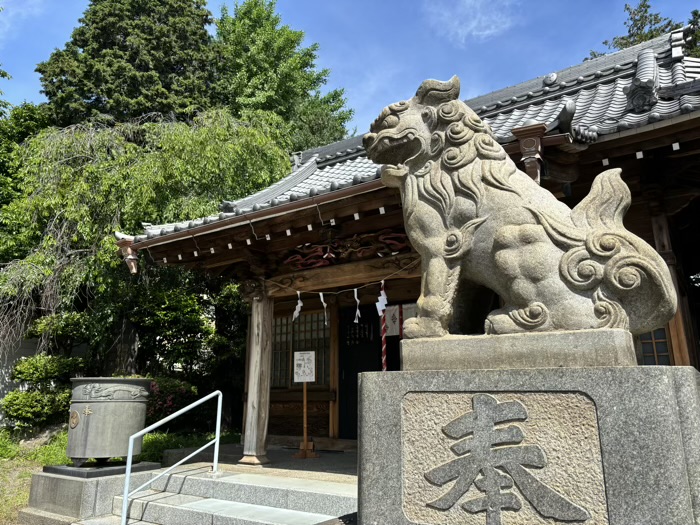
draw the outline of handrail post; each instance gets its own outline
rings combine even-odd
[[[134,439],[134,434],[129,439],[126,468],[126,472],[122,505],[122,514],[121,521],[122,525],[126,525],[128,518],[128,501],[130,482],[130,478],[132,466],[132,462]]]
[[[219,390],[217,405],[217,411],[216,434],[216,439],[214,447],[214,457],[212,473],[218,473],[218,460],[220,444],[220,434],[222,411],[222,401],[223,395]]]

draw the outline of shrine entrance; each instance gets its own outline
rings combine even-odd
[[[339,336],[339,438],[344,439],[357,439],[358,433],[358,374],[362,372],[375,371],[381,371],[381,354],[382,346],[380,326],[380,319],[374,304],[360,306],[360,317],[355,324],[356,308],[344,308],[339,310]]]

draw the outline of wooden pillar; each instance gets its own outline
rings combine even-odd
[[[526,172],[535,182],[540,183],[540,179],[542,164],[542,155],[543,151],[541,138],[546,134],[547,126],[541,122],[534,124],[513,129],[512,132],[518,139],[522,156],[522,160]]]
[[[652,212],[657,211],[651,218],[656,249],[668,265],[678,299],[678,308],[674,316],[668,324],[669,336],[672,348],[673,364],[679,366],[691,366],[691,361],[686,333],[686,321],[683,314],[682,301],[678,280],[675,255],[672,250],[667,215],[663,212],[652,206]]]
[[[243,295],[251,305],[251,313],[247,344],[247,397],[245,413],[245,425],[243,439],[243,458],[238,462],[250,465],[260,465],[269,463],[266,453],[265,443],[267,434],[270,404],[270,384],[272,360],[273,300],[265,294],[264,284],[259,281],[249,281],[243,284]]]
[[[336,439],[339,437],[339,308],[337,298],[331,295],[330,311],[330,391],[335,397],[330,401],[329,412],[329,437]]]

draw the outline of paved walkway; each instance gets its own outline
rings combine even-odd
[[[267,455],[270,460],[270,464],[262,466],[251,466],[238,464],[238,460],[243,456],[242,446],[238,444],[221,445],[219,459],[222,470],[228,472],[244,472],[248,473],[264,471],[265,475],[278,476],[284,476],[331,481],[357,484],[357,463],[358,459],[356,451],[337,452],[333,451],[318,451],[320,458],[298,459],[293,457],[299,450],[286,448],[275,446],[268,448]],[[164,466],[172,464],[197,449],[179,449],[166,451],[164,459]],[[209,449],[194,458],[191,462],[200,462],[211,461],[213,451]]]

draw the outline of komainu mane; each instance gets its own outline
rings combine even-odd
[[[656,250],[623,227],[623,217],[631,202],[630,192],[615,168],[597,175],[588,196],[571,210],[515,166],[483,121],[459,98],[459,79],[454,77],[448,82],[424,81],[413,99],[396,103],[384,109],[364,139],[368,157],[382,165],[382,179],[386,185],[401,189],[406,230],[422,261],[422,283],[417,317],[406,321],[403,333],[408,337],[430,337],[453,333],[474,333],[476,322],[481,323],[491,306],[492,289],[501,299],[501,307],[487,314],[484,328],[487,334],[602,328],[622,328],[638,334],[660,326],[669,320],[676,310],[676,295],[668,269]]]

